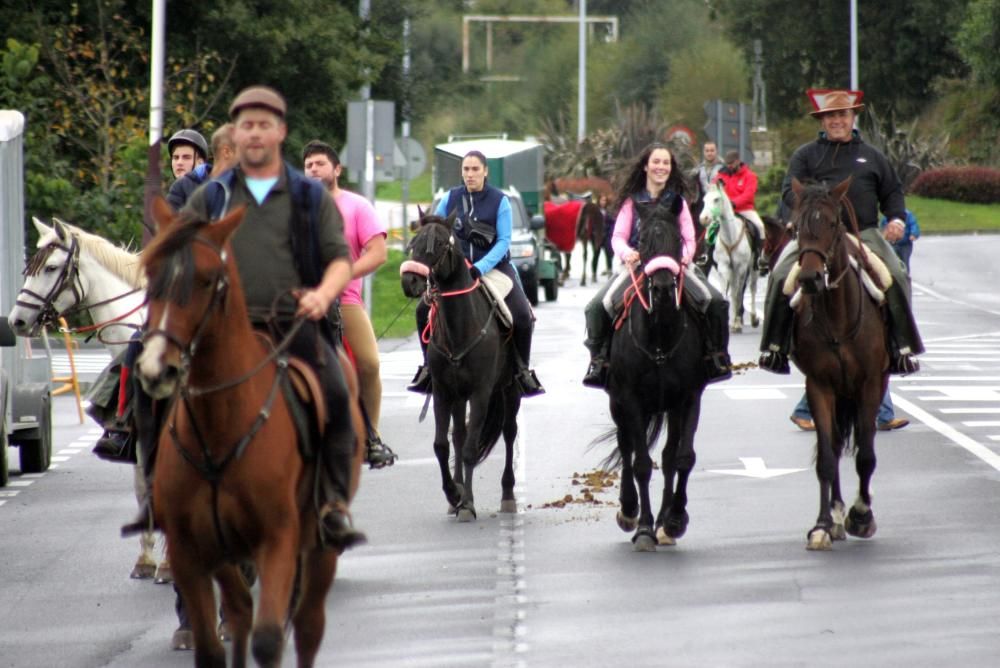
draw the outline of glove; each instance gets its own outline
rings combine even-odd
[[[472,265],[469,270],[470,274],[474,280],[479,279],[482,275],[482,273],[478,267],[474,265]]]

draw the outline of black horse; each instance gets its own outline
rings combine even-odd
[[[682,274],[678,270],[682,244],[678,221],[682,199],[675,197],[670,204],[637,205],[641,224],[639,247],[642,264],[631,295],[626,300],[624,321],[613,337],[607,387],[611,413],[617,428],[618,450],[608,458],[607,464],[622,463],[619,526],[625,532],[636,530],[632,540],[636,551],[653,551],[656,544],[671,545],[684,534],[688,522],[686,486],[695,461],[694,438],[699,419],[702,393],[707,383],[700,320],[680,299]],[[649,484],[653,468],[650,453],[666,422],[667,434],[661,465],[665,483],[661,506],[654,524],[649,495]]]
[[[501,512],[517,512],[514,496],[513,446],[517,431],[516,419],[520,404],[520,393],[513,379],[516,369],[516,357],[513,340],[497,318],[497,306],[469,271],[467,262],[453,234],[454,214],[446,218],[422,213],[417,232],[409,245],[410,259],[400,267],[403,292],[409,297],[422,297],[430,306],[430,331],[420,333],[427,346],[426,360],[431,376],[435,421],[434,451],[439,463],[444,493],[459,521],[470,521],[476,518],[473,490],[474,468],[487,457],[502,434],[506,445],[505,466],[502,478]],[[453,430],[455,453],[454,478],[449,471],[449,425]]]

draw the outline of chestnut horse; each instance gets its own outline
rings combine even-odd
[[[259,666],[280,666],[287,621],[293,624],[298,666],[312,666],[325,628],[324,601],[335,576],[338,554],[319,549],[313,494],[317,461],[301,457],[296,429],[282,386],[288,373],[287,357],[252,329],[229,239],[241,223],[246,209],[239,208],[214,224],[179,219],[162,198],[153,203],[158,233],[142,257],[149,284],[149,324],[145,349],[137,365],[141,381],[154,398],[173,397],[158,447],[153,482],[153,506],[156,524],[164,531],[176,583],[188,610],[194,638],[196,666],[225,666],[225,650],[217,635],[213,577],[220,587],[235,667],[246,665],[248,640],[253,622],[252,652]],[[253,561],[259,574],[260,592],[256,620],[252,621],[253,601],[236,563],[244,559]],[[352,423],[356,435],[365,434],[357,406],[357,382],[341,355],[352,401]],[[365,445],[358,437],[351,492],[355,492]],[[297,608],[292,609],[293,590],[299,592]]]
[[[865,539],[875,534],[876,526],[871,507],[870,483],[876,464],[875,446],[876,414],[888,382],[888,356],[885,338],[885,326],[880,307],[866,291],[862,274],[869,262],[863,245],[851,242],[841,216],[844,207],[856,229],[854,213],[845,197],[851,178],[830,189],[821,184],[804,185],[793,179],[795,199],[792,216],[798,234],[798,273],[789,275],[796,288],[791,304],[795,310],[793,333],[794,362],[806,377],[806,391],[817,434],[816,470],[820,488],[820,509],[816,524],[808,533],[807,550],[830,550],[832,540],[845,539],[845,532]],[[859,486],[858,496],[845,519],[839,473],[839,459],[846,448],[851,449],[850,439],[852,431]]]

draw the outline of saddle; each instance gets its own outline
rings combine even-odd
[[[862,266],[861,278],[864,287],[876,304],[880,305],[885,302],[885,292],[892,284],[892,276],[882,259],[871,251],[866,251],[863,256],[866,261]],[[796,262],[786,278],[782,288],[782,293],[791,298],[791,304],[794,309],[801,299],[801,292],[797,285],[797,279],[800,272],[800,265]],[[844,236],[852,243],[855,251],[860,250],[861,242],[855,235],[849,233]],[[858,270],[859,262],[855,254],[851,253],[848,258],[853,269]]]
[[[322,437],[327,423],[327,404],[321,381],[316,373],[309,364],[300,358],[290,357],[288,361],[288,372],[282,389],[298,434],[300,451],[304,459],[309,460],[315,455],[318,439]]]
[[[513,327],[513,320],[511,312],[504,301],[513,288],[513,280],[494,268],[481,277],[482,292],[494,307],[497,318],[501,326],[508,330]]]
[[[622,271],[613,279],[612,283],[604,297],[602,304],[615,326],[619,328],[627,315],[626,307],[634,297],[635,290],[628,269]],[[706,312],[712,297],[707,281],[700,268],[695,265],[689,265],[684,270],[682,286],[682,304],[690,307],[702,315]],[[646,279],[645,273],[640,273],[637,278],[638,286],[642,287]]]

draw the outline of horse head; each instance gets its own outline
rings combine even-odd
[[[683,207],[683,200],[678,196],[674,196],[667,208],[659,203],[637,203],[637,212],[641,223],[639,239],[639,254],[649,287],[650,307],[654,310],[660,305],[673,304],[672,308],[676,310],[678,279],[681,271],[679,263],[682,253],[682,243],[679,224],[679,217]]]
[[[11,327],[18,336],[33,336],[44,326],[56,320],[60,314],[79,303],[82,299],[79,269],[79,244],[67,226],[57,219],[53,219],[53,226],[49,227],[36,218],[32,218],[39,235],[36,253],[30,258],[23,272],[25,280],[14,306],[8,317]]]
[[[831,189],[820,183],[803,184],[793,177],[792,185],[795,201],[792,213],[792,221],[797,232],[799,251],[799,271],[797,280],[805,294],[815,294],[828,287],[830,271],[839,269],[844,265],[846,249],[842,242],[845,231],[841,216],[844,199],[851,182],[849,177]]]
[[[154,201],[153,216],[157,226],[156,236],[144,252],[142,262],[148,278],[148,329],[144,336],[144,349],[137,362],[139,377],[144,388],[153,398],[160,399],[171,396],[186,373],[197,348],[216,334],[216,328],[238,320],[233,313],[227,311],[227,294],[232,287],[239,284],[229,240],[244,218],[245,207],[238,208],[216,223],[186,219],[178,216],[161,197]]]
[[[701,211],[699,215],[699,221],[702,227],[707,227],[713,222],[720,224],[735,217],[731,203],[721,183],[716,182],[703,194]]]
[[[412,298],[422,296],[429,282],[447,281],[460,269],[465,267],[464,256],[453,234],[453,228],[456,217],[455,211],[446,218],[427,213],[421,212],[416,233],[409,243],[408,250],[409,259],[401,264],[400,269],[401,283],[404,294]]]

